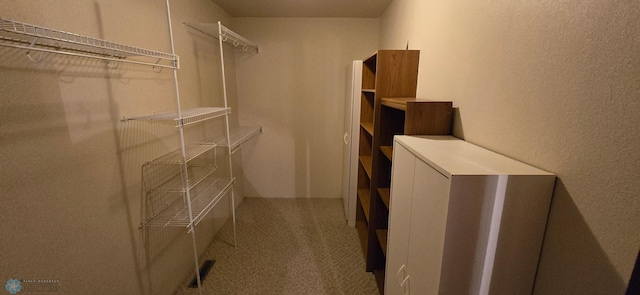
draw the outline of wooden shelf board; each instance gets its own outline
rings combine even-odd
[[[360,156],[360,161],[363,166],[365,171],[369,178],[370,179],[371,179],[372,169],[372,157],[370,156]]]
[[[381,98],[381,103],[382,105],[405,111],[407,110],[407,102],[428,102],[429,100],[420,99],[411,97],[397,97],[395,98]]]
[[[390,199],[390,189],[388,188],[378,188],[378,192],[381,198],[387,209],[387,210],[389,209]]]
[[[374,132],[374,126],[373,122],[361,122],[361,126],[369,133],[369,135],[373,136]]]
[[[368,189],[357,189],[357,194],[363,207],[363,210],[367,221],[369,221],[370,201],[370,190]]]
[[[362,93],[363,92],[375,93],[377,91],[374,89],[362,89]]]
[[[385,156],[391,161],[392,161],[393,149],[393,147],[391,146],[380,146],[380,149]]]
[[[376,235],[377,237],[383,252],[386,258],[387,244],[387,236],[388,230],[386,229],[376,229]]]

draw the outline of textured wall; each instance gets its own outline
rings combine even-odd
[[[178,147],[176,128],[166,125],[135,122],[122,124],[121,117],[175,109],[172,71],[166,69],[157,75],[150,67],[126,64],[117,69],[108,70],[102,61],[45,54],[42,63],[30,63],[23,50],[0,47],[0,132],[0,180],[2,207],[0,218],[0,283],[10,278],[59,280],[60,294],[171,294],[186,277],[193,275],[193,252],[190,237],[183,228],[140,230],[140,168],[143,163]],[[22,1],[0,1],[0,14],[6,18],[165,52],[170,52],[167,21],[164,1],[150,0],[45,1],[26,0]],[[205,39],[189,31],[180,23],[184,20],[199,22],[232,21],[227,14],[207,0],[171,1],[177,55],[181,56],[180,89],[183,106],[219,105],[222,101],[217,41]],[[228,218],[228,204],[223,204],[198,227],[200,250],[204,250],[214,233]],[[219,121],[197,128],[188,128],[188,139],[199,140],[219,129]],[[227,66],[234,76],[234,55],[229,47]],[[230,80],[231,95],[235,95],[235,79]]]
[[[234,24],[238,32],[260,45],[260,54],[237,59],[238,99],[241,125],[262,125],[265,133],[243,149],[246,196],[297,198],[339,198],[341,194],[341,163],[342,156],[346,68],[353,59],[361,59],[370,55],[377,49],[378,19],[306,18],[235,18]]]
[[[421,49],[418,96],[423,98],[452,100],[458,109],[455,121],[455,135],[495,151],[555,173],[558,177],[536,287],[536,294],[622,294],[629,279],[640,244],[640,197],[640,152],[640,6],[639,1],[477,1],[461,0],[447,1],[395,0],[381,19],[380,48],[385,49],[404,48],[408,40],[410,49]]]

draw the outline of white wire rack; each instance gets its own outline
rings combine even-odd
[[[158,192],[184,192],[188,189],[195,187],[212,174],[218,167],[214,165],[209,166],[192,166],[188,167],[189,187],[185,188],[181,174],[177,174],[167,180],[156,187],[150,189],[147,193],[148,196],[152,196]],[[147,170],[154,169],[148,163],[142,170]]]
[[[122,121],[125,122],[129,120],[140,120],[163,121],[169,121],[173,120],[175,123],[175,127],[184,126],[201,122],[207,120],[223,116],[231,113],[231,109],[224,107],[201,107],[197,108],[193,108],[181,110],[182,117],[178,117],[178,111],[170,111],[139,116],[127,117],[123,117]]]
[[[256,44],[250,41],[221,24],[220,22],[216,23],[197,23],[183,22],[183,24],[204,34],[217,39],[220,39],[224,42],[232,45],[240,51],[259,53],[259,46]]]
[[[231,152],[234,153],[242,147],[242,145],[254,137],[262,133],[262,126],[238,126],[230,129]],[[214,144],[219,147],[223,147],[225,148],[229,147],[226,136],[220,136],[204,142],[202,143],[207,144]]]
[[[155,51],[77,34],[11,20],[0,18],[0,46],[10,47],[27,50],[27,56],[34,62],[39,62],[42,58],[42,54],[37,58],[32,57],[30,51],[36,51],[90,58],[95,58],[118,63],[123,62],[153,66],[155,68],[179,68],[179,59],[177,55]],[[134,56],[140,57],[140,60],[127,59]]]
[[[188,217],[189,208],[193,209],[197,205],[201,208],[207,207],[201,203],[216,204],[222,190],[213,190],[219,184],[220,178],[215,177],[214,173],[217,169],[215,144],[184,145],[184,156],[182,147],[144,164],[142,168],[143,192],[143,220],[140,227],[147,225],[162,226],[195,226]],[[205,209],[199,209],[198,213]],[[189,192],[190,197],[186,197]],[[221,178],[225,180],[230,178]]]
[[[192,219],[190,218],[188,208],[184,194],[168,191],[161,191],[153,194],[154,203],[147,205],[147,212],[152,213],[144,222],[141,226],[177,226],[186,227],[190,233],[194,228],[230,190],[236,178],[228,177],[223,178],[207,177],[196,186],[190,188],[191,194],[192,195],[190,204]]]
[[[182,149],[177,149],[149,162],[149,164],[183,164],[184,162],[188,162],[203,154],[211,149],[215,148],[215,144],[194,144],[192,145],[185,145],[184,149],[185,151],[185,158],[183,158]]]

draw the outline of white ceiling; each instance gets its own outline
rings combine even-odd
[[[345,17],[368,18],[379,18],[388,6],[394,0],[211,0],[234,17]]]

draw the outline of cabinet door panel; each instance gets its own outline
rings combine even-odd
[[[385,294],[390,295],[398,295],[403,294],[403,289],[400,285],[407,275],[406,267],[409,238],[410,218],[412,203],[414,172],[416,157],[405,148],[396,144],[393,150],[393,160],[392,173],[391,194],[389,218],[386,273],[385,284]]]
[[[347,90],[345,99],[344,128],[343,163],[343,180],[342,184],[343,192],[343,202],[347,221],[350,226],[355,226],[356,213],[357,191],[358,153],[360,115],[360,101],[362,78],[362,60],[353,60],[352,65],[347,68]]]
[[[450,180],[425,163],[418,160],[415,166],[415,174],[412,205],[410,238],[408,252],[408,272],[411,277],[411,294],[438,294],[445,235],[450,185]]]

